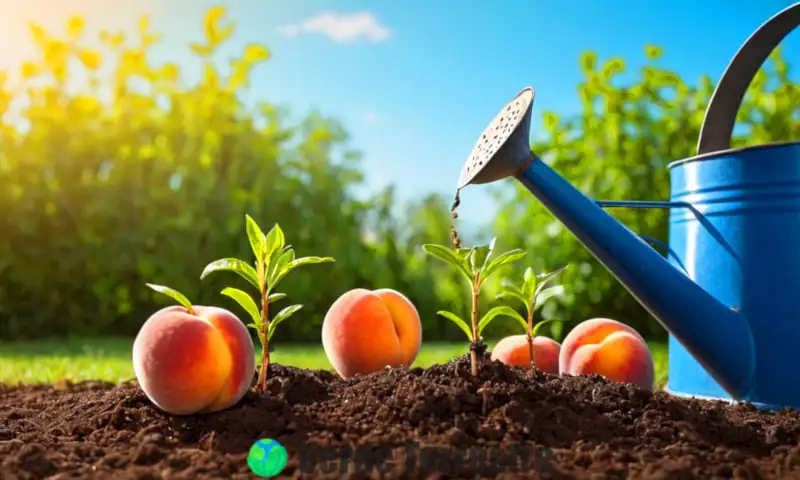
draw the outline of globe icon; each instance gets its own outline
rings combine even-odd
[[[253,444],[248,453],[247,462],[252,472],[258,476],[266,478],[275,476],[281,473],[287,464],[288,455],[286,449],[279,443],[272,439],[267,438],[259,440]]]

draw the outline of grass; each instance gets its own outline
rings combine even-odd
[[[104,338],[88,340],[59,340],[20,342],[0,342],[0,383],[14,384],[21,383],[51,383],[61,380],[79,381],[84,380],[100,380],[118,382],[134,378],[131,359],[132,339]],[[307,344],[278,344],[271,356],[272,362],[306,368],[331,369],[321,345]],[[425,342],[414,366],[427,366],[438,363],[446,363],[450,358],[467,352],[467,343],[447,343]],[[666,373],[667,350],[665,344],[651,344],[656,370],[657,383],[663,383]],[[496,342],[489,341],[489,348]]]

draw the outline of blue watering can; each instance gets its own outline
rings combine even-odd
[[[729,148],[736,115],[750,82],[772,51],[800,22],[800,2],[769,19],[742,46],[725,71],[708,105],[698,144],[698,156],[671,163],[671,198],[669,202],[595,202],[581,193],[530,150],[529,135],[534,89],[524,88],[494,119],[478,140],[461,173],[458,188],[514,177],[551,211],[670,333],[668,392],[678,396],[747,401],[764,408],[800,407],[800,201],[800,141],[736,149]],[[603,209],[607,207],[670,208],[669,242],[667,259]]]

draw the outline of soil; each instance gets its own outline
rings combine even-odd
[[[404,479],[427,478],[644,478],[648,479],[719,478],[800,478],[800,417],[796,411],[764,412],[747,405],[680,399],[592,376],[558,377],[535,370],[508,367],[484,357],[479,377],[471,378],[468,354],[431,368],[391,369],[345,381],[328,372],[270,365],[268,394],[249,393],[234,409],[204,416],[173,417],[156,409],[133,380],[117,386],[96,382],[18,387],[0,386],[0,480],[97,478],[102,479],[254,479],[246,463],[247,450],[260,438],[274,438],[289,451],[289,461],[280,478],[389,478]]]

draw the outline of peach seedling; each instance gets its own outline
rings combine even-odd
[[[549,283],[568,267],[564,266],[552,272],[536,276],[530,267],[525,270],[521,286],[517,286],[507,279],[503,281],[503,290],[497,298],[510,298],[519,300],[524,306],[527,314],[525,319],[515,311],[508,315],[520,322],[526,334],[504,338],[492,351],[492,359],[511,365],[536,367],[548,373],[558,374],[558,358],[560,350],[560,343],[545,337],[537,337],[536,334],[541,326],[555,319],[543,320],[535,324],[533,320],[535,314],[544,304],[547,300],[563,293],[564,287],[560,285],[548,287]]]
[[[269,319],[269,305],[286,297],[284,293],[275,293],[274,288],[291,270],[304,265],[335,262],[332,257],[309,257],[295,258],[295,253],[290,245],[286,245],[284,233],[278,223],[265,235],[259,226],[250,216],[246,215],[246,230],[253,254],[256,258],[255,268],[244,261],[236,258],[226,258],[214,261],[207,265],[201,274],[201,280],[212,273],[222,271],[233,271],[246,280],[257,289],[260,295],[260,308],[248,293],[235,288],[225,288],[221,293],[233,299],[248,313],[253,322],[246,325],[255,329],[262,346],[262,359],[256,388],[262,391],[266,391],[266,377],[270,362],[269,343],[278,325],[302,308],[300,304],[286,307],[276,314],[274,318]]]
[[[423,250],[428,254],[453,267],[469,282],[472,303],[471,318],[471,326],[454,313],[440,310],[438,314],[448,319],[461,328],[470,340],[471,372],[473,376],[477,376],[478,349],[479,345],[483,345],[481,334],[485,328],[495,318],[502,315],[512,315],[518,313],[508,306],[493,307],[479,321],[479,294],[487,279],[505,265],[510,264],[523,258],[526,253],[518,248],[498,255],[495,259],[491,259],[496,243],[496,237],[487,246],[477,247],[468,249],[460,248],[453,250],[441,245],[429,244],[423,245]]]
[[[643,388],[652,389],[654,381],[654,363],[650,350],[641,335],[632,328],[620,322],[605,318],[594,318],[583,322],[575,327],[564,340],[559,359],[559,369],[561,374],[579,375],[584,374],[599,374],[613,381],[633,383]]]
[[[169,413],[179,415],[214,412],[228,408],[239,402],[251,385],[255,369],[254,346],[246,326],[233,313],[218,307],[193,306],[181,293],[163,286],[148,284],[149,287],[178,301],[182,305],[167,307],[153,314],[144,324],[136,336],[133,347],[133,366],[136,377],[143,391],[156,406]]]
[[[322,341],[325,352],[331,364],[340,376],[346,379],[356,374],[365,374],[375,372],[387,366],[410,366],[416,358],[421,347],[422,333],[421,322],[416,309],[410,300],[400,293],[391,289],[382,289],[371,291],[364,289],[354,289],[345,293],[334,302],[325,316],[322,327]]]

